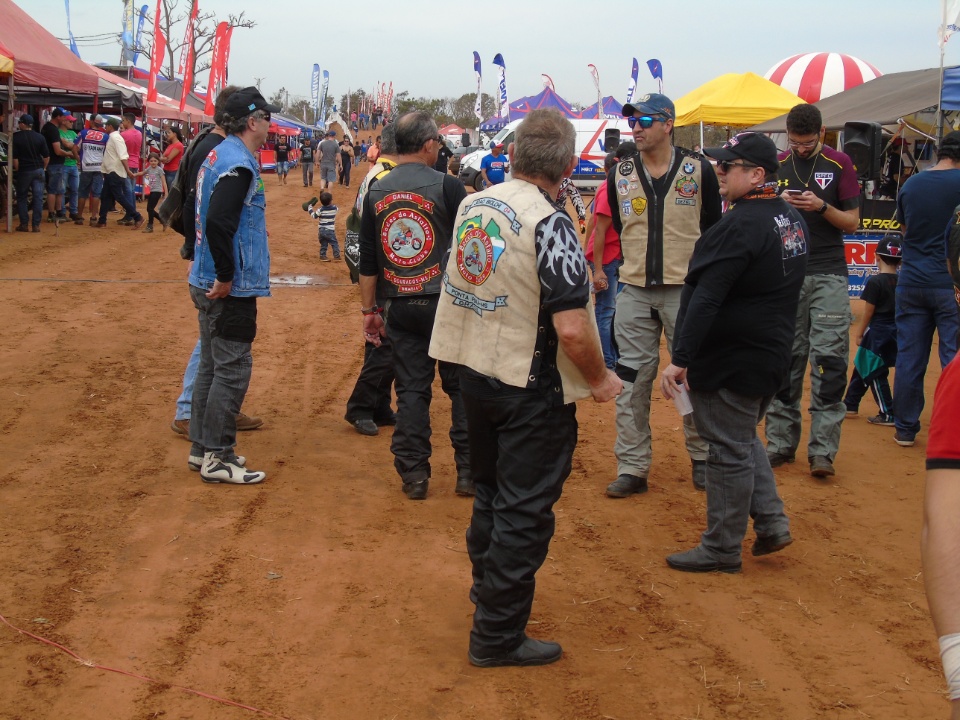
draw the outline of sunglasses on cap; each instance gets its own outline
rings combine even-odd
[[[667,122],[667,118],[659,116],[654,117],[648,116],[641,116],[639,117],[628,117],[627,120],[628,124],[631,129],[638,125],[643,129],[647,129],[653,126],[654,122]]]

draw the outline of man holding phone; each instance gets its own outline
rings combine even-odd
[[[809,104],[800,104],[791,109],[786,120],[789,151],[780,155],[779,181],[785,189],[781,197],[798,210],[809,228],[809,258],[800,297],[789,377],[771,404],[766,416],[767,453],[772,467],[794,462],[800,438],[802,416],[800,409],[804,373],[809,359],[811,370],[811,428],[807,454],[812,476],[823,478],[835,475],[833,462],[839,447],[841,425],[846,411],[843,398],[847,380],[850,315],[847,272],[843,235],[859,228],[859,185],[853,164],[848,156],[823,144],[825,129],[819,109]]]

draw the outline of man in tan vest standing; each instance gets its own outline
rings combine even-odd
[[[640,155],[622,161],[608,176],[607,189],[614,227],[620,235],[623,260],[619,278],[624,287],[617,297],[614,333],[620,355],[615,371],[624,382],[624,392],[617,398],[617,440],[614,448],[618,462],[618,478],[607,487],[607,495],[618,499],[646,491],[653,454],[649,419],[652,387],[659,367],[661,335],[666,334],[668,353],[671,349],[683,282],[694,246],[701,233],[721,218],[721,202],[717,177],[709,161],[698,154],[671,144],[675,113],[673,101],[661,94],[650,94],[622,107],[631,129]],[[693,463],[693,484],[698,490],[705,490],[707,445],[698,435],[691,415],[683,419],[687,450]],[[603,257],[602,238],[594,250],[595,257]]]
[[[535,574],[545,559],[554,530],[553,507],[571,470],[572,456],[577,441],[576,400],[592,396],[598,403],[613,399],[622,389],[621,379],[605,367],[590,301],[586,262],[571,218],[554,204],[562,179],[575,168],[575,132],[571,123],[554,110],[534,110],[525,117],[508,152],[514,179],[463,199],[454,221],[454,235],[430,347],[431,357],[461,365],[460,382],[469,431],[471,468],[476,490],[472,519],[466,539],[474,573],[470,597],[476,606],[468,656],[471,663],[480,667],[545,665],[562,656],[560,644],[527,638],[525,630],[533,602]]]

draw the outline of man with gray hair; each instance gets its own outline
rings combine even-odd
[[[508,151],[514,179],[465,198],[456,214],[453,245],[443,278],[444,292],[437,312],[430,349],[431,357],[461,366],[460,380],[469,428],[471,468],[476,490],[472,519],[465,539],[474,570],[470,597],[476,606],[468,653],[471,664],[481,667],[545,665],[562,657],[560,644],[535,640],[525,635],[534,595],[535,574],[545,560],[554,529],[553,508],[570,473],[577,434],[575,401],[592,396],[597,403],[611,400],[622,391],[623,382],[605,366],[591,304],[586,261],[571,218],[554,204],[562,181],[576,167],[575,132],[571,123],[554,110],[533,110],[520,125]]]
[[[434,318],[441,290],[441,264],[452,238],[456,209],[467,193],[459,179],[439,173],[434,168],[440,141],[438,129],[430,114],[412,111],[396,120],[397,167],[370,184],[362,204],[359,244],[360,248],[359,282],[361,291],[364,339],[376,345],[385,334],[394,347],[394,365],[398,412],[391,447],[406,496],[413,501],[425,499],[431,475],[430,406],[436,363],[428,354]],[[458,367],[442,360],[438,365],[442,387],[452,401],[452,426],[450,432],[457,472],[456,492],[460,495],[472,495],[466,421],[459,386]],[[378,298],[384,301],[383,309],[378,304]]]

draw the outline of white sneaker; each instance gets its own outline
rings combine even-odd
[[[226,462],[211,452],[204,454],[203,464],[200,471],[201,479],[207,483],[223,483],[244,485],[262,483],[266,478],[267,473],[249,470],[238,462],[242,459],[238,456],[235,462]]]
[[[188,468],[192,471],[199,472],[203,464],[204,460],[203,456],[190,455],[188,458]],[[245,466],[246,457],[237,455],[237,465]]]

